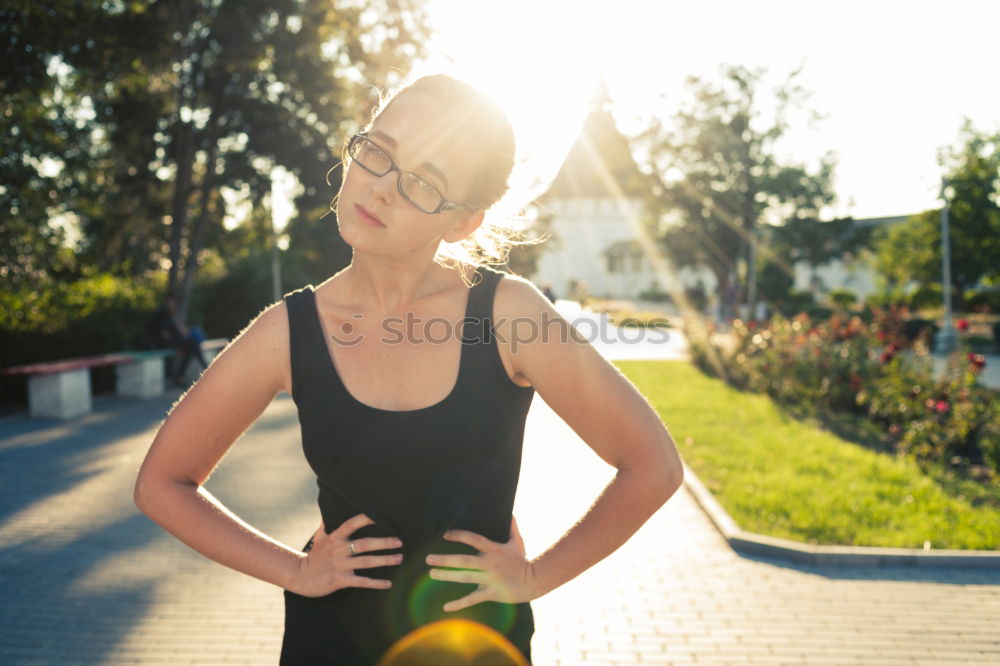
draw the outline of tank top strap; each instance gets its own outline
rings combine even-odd
[[[463,338],[463,350],[466,355],[466,365],[470,382],[493,392],[513,385],[509,380],[500,359],[494,312],[494,299],[498,285],[504,274],[488,268],[480,267],[475,275],[483,277],[472,288]]]
[[[487,321],[492,325],[494,295],[502,273],[486,268],[480,267],[474,274],[473,280],[476,281],[470,291],[467,317],[474,319],[477,323]],[[477,333],[482,326],[476,326]]]
[[[314,289],[311,284],[284,295],[289,321],[291,375],[292,381],[292,396],[298,402],[305,394],[304,389],[316,379],[316,373],[320,365],[316,363],[317,354],[326,353],[326,347],[319,324],[314,303]]]

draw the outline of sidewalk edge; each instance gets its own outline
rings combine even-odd
[[[733,550],[742,553],[785,559],[796,563],[820,566],[906,566],[929,567],[966,567],[1000,569],[1000,551],[930,550],[896,548],[814,545],[743,531],[688,466],[684,463],[684,485]]]

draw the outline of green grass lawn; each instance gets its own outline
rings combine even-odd
[[[988,487],[954,478],[944,471],[927,475],[912,460],[870,450],[839,437],[811,423],[792,418],[766,396],[742,392],[707,376],[685,361],[619,361],[615,363],[652,403],[677,443],[681,456],[745,531],[817,544],[922,548],[926,540],[936,549],[1000,549],[1000,483]]]

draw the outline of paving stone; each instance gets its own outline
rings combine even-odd
[[[145,400],[95,399],[95,412],[70,423],[32,422],[19,418],[0,420],[0,664],[277,663],[283,610],[280,590],[207,561],[150,522],[132,506],[131,490],[137,470],[172,397]],[[805,566],[733,553],[688,494],[682,489],[612,556],[534,604],[536,624],[533,652],[538,666],[614,664],[939,664],[1000,664],[1000,572],[984,570]],[[301,453],[297,418],[291,398],[281,395],[235,446],[211,479],[207,487],[239,516],[281,541],[300,546],[318,526],[315,481]],[[522,475],[515,512],[530,555],[541,553],[582,515],[614,474],[537,396],[528,420]]]

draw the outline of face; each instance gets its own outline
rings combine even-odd
[[[482,215],[464,209],[434,214],[425,213],[414,206],[401,195],[397,188],[400,172],[392,171],[379,178],[354,163],[348,163],[337,205],[338,224],[342,237],[353,249],[381,255],[409,255],[425,252],[433,256],[441,240],[455,242],[469,235],[482,219]],[[434,101],[421,94],[404,93],[389,105],[377,118],[367,136],[404,171],[413,172],[428,182],[450,201],[465,203],[470,193],[470,175],[467,168],[468,156],[474,152],[470,141],[441,120],[442,111]]]

